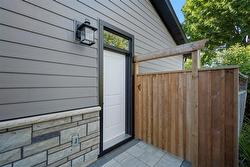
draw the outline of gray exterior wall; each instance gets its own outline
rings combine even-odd
[[[79,108],[83,108],[98,105],[98,51],[97,44],[89,47],[78,44],[73,41],[73,19],[84,22],[87,17],[93,26],[98,27],[98,19],[101,19],[135,36],[135,54],[144,54],[175,45],[175,43],[165,26],[148,0],[124,0],[120,1],[116,0],[39,0],[1,0],[0,3],[0,120],[23,117]],[[173,58],[141,63],[140,68],[141,72],[150,72],[163,71],[177,69],[182,69],[182,56],[178,56]]]

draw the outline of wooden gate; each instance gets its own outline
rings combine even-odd
[[[187,160],[192,160],[192,141],[194,137],[192,132],[197,130],[192,128],[192,123],[197,122],[198,127],[198,135],[196,136],[198,143],[198,154],[196,158],[199,167],[207,167],[216,166],[221,167],[228,166],[237,166],[238,152],[237,128],[238,80],[238,68],[229,68],[225,69],[203,70],[198,71],[198,119],[193,119],[192,114],[193,97],[192,74],[191,72],[184,71],[154,74],[137,75],[135,79],[135,137],[141,139],[146,142],[152,144]]]

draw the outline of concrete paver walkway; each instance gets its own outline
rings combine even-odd
[[[124,146],[121,146],[125,148],[119,148],[106,155],[99,160],[95,163],[90,166],[92,167],[179,167],[182,165],[183,159],[180,158],[166,152],[160,149],[153,146],[137,140],[134,140]],[[118,150],[121,149],[120,151]]]

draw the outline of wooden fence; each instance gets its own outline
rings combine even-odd
[[[237,166],[238,150],[237,126],[238,84],[238,74],[239,72],[237,68],[230,68],[226,69],[204,70],[198,71],[198,119],[193,119],[192,114],[193,96],[192,73],[183,71],[166,73],[137,75],[135,77],[135,137],[161,148],[171,153],[181,157],[187,160],[192,160],[192,149],[193,131],[199,131],[196,139],[198,142],[198,154],[195,160],[199,167],[209,167],[214,166],[222,167],[226,166],[230,167]],[[198,130],[191,128],[195,121],[198,126]]]

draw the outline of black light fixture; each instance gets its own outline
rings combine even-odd
[[[83,23],[76,21],[75,22],[75,34],[74,32],[75,36],[75,40],[80,41],[80,43],[91,46],[91,45],[95,44],[95,31],[98,29],[90,25],[90,21],[86,19],[84,23]]]

